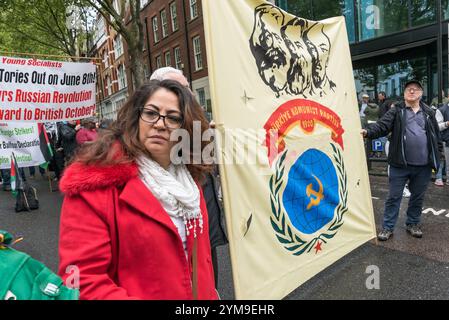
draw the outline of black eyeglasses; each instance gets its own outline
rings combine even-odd
[[[407,92],[420,92],[423,91],[419,88],[412,87],[408,87],[404,90]]]
[[[156,123],[162,118],[165,126],[170,129],[177,129],[181,128],[185,120],[181,117],[176,116],[172,115],[167,115],[163,116],[158,112],[154,110],[150,109],[142,108],[140,114],[141,119],[146,122],[151,124],[155,124]]]

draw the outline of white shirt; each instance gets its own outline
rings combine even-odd
[[[369,104],[363,103],[362,102],[360,113],[360,117],[365,117],[365,113],[364,112],[368,105]]]

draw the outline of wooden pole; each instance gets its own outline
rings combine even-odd
[[[32,210],[30,208],[26,194],[24,190],[20,190],[19,193],[19,195],[21,191],[22,192],[24,197],[25,202],[26,202],[27,209],[28,211]]]
[[[48,168],[48,166],[47,164],[46,171],[46,172],[49,183],[50,192],[53,192],[52,187],[51,179],[50,176]]]

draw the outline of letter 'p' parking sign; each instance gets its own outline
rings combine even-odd
[[[378,139],[374,139],[376,140],[372,140],[372,151],[379,152],[385,151],[384,150],[384,146],[382,142],[382,140]]]

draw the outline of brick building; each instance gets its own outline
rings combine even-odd
[[[124,48],[123,42],[120,35],[118,35],[112,27],[108,25],[102,16],[98,14],[97,18],[94,38],[95,48],[95,56],[101,58],[101,62],[97,67],[97,112],[101,118],[115,119],[117,111],[126,101],[128,96],[127,87],[128,86],[126,72]]]
[[[210,99],[206,53],[206,49],[204,31],[202,9],[200,0],[151,0],[142,2],[141,20],[145,29],[144,34],[145,72],[148,79],[153,71],[160,67],[169,66],[182,70],[184,74],[191,83],[192,89],[201,105],[210,113]],[[130,93],[133,89],[132,80],[128,74],[128,85]]]

